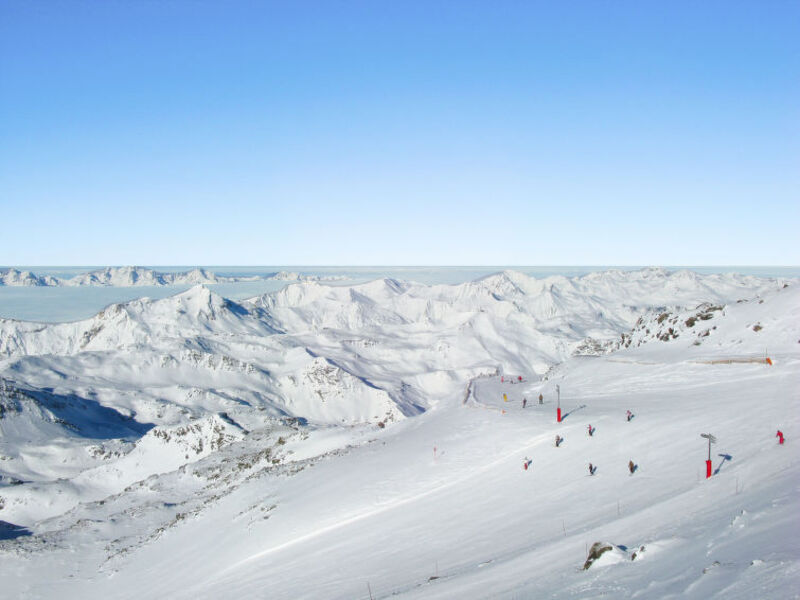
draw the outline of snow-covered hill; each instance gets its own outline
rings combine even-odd
[[[800,544],[782,534],[797,513],[800,468],[789,446],[776,446],[775,430],[781,427],[791,444],[800,429],[800,417],[792,406],[800,370],[800,286],[797,281],[648,270],[538,279],[510,271],[456,286],[429,286],[387,279],[343,288],[304,282],[237,304],[199,286],[167,299],[113,305],[86,321],[50,325],[0,320],[0,516],[0,574],[11,596],[82,598],[236,598],[499,597],[789,597],[800,582]],[[715,433],[714,478],[702,479],[706,447],[699,433]],[[580,571],[593,542],[609,542],[613,549],[586,571]],[[556,384],[566,419],[555,424]],[[639,465],[633,476],[626,470],[629,459]],[[552,443],[557,433],[566,439],[558,449]]]

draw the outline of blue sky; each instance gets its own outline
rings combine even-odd
[[[94,264],[479,265],[615,264],[716,265],[800,265],[800,2],[435,2],[56,1],[0,2],[0,265]]]

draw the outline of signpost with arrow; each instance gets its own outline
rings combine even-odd
[[[701,434],[701,437],[708,439],[708,458],[706,462],[706,477],[709,478],[712,476],[711,445],[712,443],[716,443],[716,437],[709,433],[705,433],[706,434]]]

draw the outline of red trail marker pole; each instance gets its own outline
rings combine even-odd
[[[559,424],[562,420],[562,414],[560,404],[560,385],[556,385],[557,397],[557,421]]]

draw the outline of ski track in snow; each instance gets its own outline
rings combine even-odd
[[[246,564],[273,553],[344,527],[356,522],[368,519],[386,512],[397,509],[402,506],[436,494],[444,490],[457,486],[482,474],[502,464],[506,464],[511,457],[516,457],[523,451],[532,447],[550,437],[549,433],[537,436],[524,446],[516,448],[497,459],[475,470],[469,474],[429,489],[425,491],[357,515],[274,547],[268,548],[229,567],[218,574],[215,579],[222,578],[228,573],[237,569]]]

